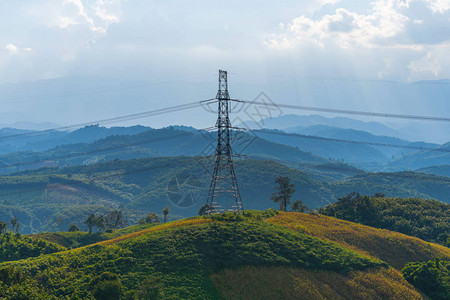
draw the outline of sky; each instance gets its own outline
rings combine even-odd
[[[292,84],[273,79],[280,75],[306,79],[363,81],[392,81],[403,84],[424,80],[450,79],[450,0],[287,0],[281,1],[231,0],[227,1],[135,0],[1,0],[0,5],[0,86],[66,77],[109,77],[140,81],[150,81],[180,78],[196,78],[217,73],[218,68],[229,70],[239,82],[236,91],[251,98],[260,90],[270,90],[277,96],[289,97],[299,92],[292,77]],[[400,112],[406,105],[406,113],[427,113],[448,116],[450,106],[440,107],[442,103],[425,103],[410,106],[400,103],[364,101],[346,103],[340,101],[310,99],[305,103],[352,109],[374,109]],[[202,93],[197,91],[216,80],[212,77],[199,84],[197,89],[186,95],[186,102],[204,94],[207,98],[216,87]],[[6,104],[0,109],[0,114],[20,113],[17,106]],[[86,120],[73,115],[54,120],[58,123]],[[155,100],[153,105],[137,105],[135,111],[165,106]],[[165,86],[180,91],[193,82],[187,82]],[[109,116],[123,112],[135,112],[119,106],[118,111],[108,110]],[[177,104],[184,101],[169,99],[167,104]],[[160,96],[164,94],[163,87],[154,93]],[[291,90],[276,94],[283,87]],[[32,118],[25,113],[19,118]],[[174,99],[184,95],[178,92]]]

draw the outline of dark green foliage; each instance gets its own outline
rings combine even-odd
[[[117,274],[112,273],[108,272],[104,272],[99,276],[95,277],[90,284],[91,286],[93,296],[98,300],[120,300],[124,292],[123,291],[123,286]]]
[[[294,212],[300,212],[302,213],[308,210],[308,208],[305,204],[304,206],[303,202],[299,199],[293,202],[291,206],[291,210]]]
[[[80,231],[80,229],[76,224],[72,223],[69,225],[68,231],[71,232],[75,232]]]
[[[42,254],[46,254],[53,253],[64,250],[64,248],[52,243],[45,241],[31,238],[23,236],[17,234],[5,233],[0,236],[0,262],[16,260],[23,259],[31,257],[36,257]]]
[[[425,293],[433,299],[438,300],[445,300],[450,299],[450,262],[440,261],[437,258],[435,261],[421,262],[416,262],[408,263],[402,271],[403,276],[415,287]]]
[[[198,215],[200,216],[207,215],[208,211],[211,209],[211,205],[207,204],[204,204],[199,210]]]
[[[0,221],[0,235],[6,232],[7,228],[7,223]]]
[[[145,223],[149,224],[152,223],[157,223],[161,222],[159,220],[159,216],[155,213],[154,212],[149,214],[148,214],[145,219]]]
[[[19,284],[23,283],[25,280],[25,275],[23,271],[19,268],[17,268],[13,266],[9,266],[0,269],[0,282],[1,282],[6,285],[10,285]]]
[[[84,222],[88,227],[88,232],[91,233],[92,233],[93,228],[97,226],[98,230],[104,230],[106,226],[105,217],[102,215],[97,216],[94,214],[90,214],[86,219]]]
[[[400,232],[409,235],[417,237],[427,241],[434,242],[446,245],[450,230],[450,205],[438,201],[413,198],[409,199],[395,198],[386,198],[362,196],[357,193],[352,193],[340,199],[335,203],[329,205],[324,208],[320,209],[320,213],[330,216],[375,227],[387,229]]]
[[[160,281],[156,278],[147,278],[142,281],[142,282],[135,294],[135,299],[138,300],[154,300],[163,299],[162,288],[163,287]]]

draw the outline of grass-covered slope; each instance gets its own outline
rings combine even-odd
[[[150,224],[135,225],[112,231],[114,232],[95,232],[90,234],[84,231],[68,232],[48,232],[30,235],[31,239],[32,238],[48,241],[59,245],[66,248],[76,248],[85,246],[99,242],[108,240],[116,238],[120,236],[127,235],[136,232],[142,231],[150,227],[157,225],[159,223],[152,223]]]
[[[327,216],[298,213],[280,213],[266,220],[267,222],[281,226],[326,240],[338,243],[343,246],[379,259],[400,270],[409,262],[432,260],[438,258],[445,260],[450,260],[450,249],[446,247],[428,242],[396,232],[371,227]]]
[[[423,299],[422,295],[403,279],[400,273],[393,269],[376,269],[365,271],[352,271],[345,275],[340,273],[285,267],[245,267],[240,269],[228,269],[213,275],[212,280],[214,285],[220,292],[223,299],[250,299],[254,300],[279,299],[292,300],[331,299],[335,300],[400,299]]]
[[[36,258],[0,265],[0,274],[13,274],[2,281],[9,283],[0,286],[0,298],[12,299],[8,296],[19,291],[29,293],[29,299],[44,293],[46,299],[87,298],[97,295],[97,299],[102,291],[117,291],[125,300],[146,293],[158,293],[168,299],[232,299],[219,279],[228,270],[239,270],[243,267],[291,269],[326,273],[332,278],[345,281],[355,277],[354,283],[348,283],[358,288],[358,274],[377,274],[388,267],[385,263],[356,252],[335,243],[324,241],[315,237],[268,223],[249,213],[246,217],[220,216],[213,219],[201,218],[183,220],[149,228],[90,246]],[[396,278],[394,282],[399,284],[406,294],[419,298],[417,292],[400,278]],[[328,288],[328,293],[340,295],[339,286],[335,285]],[[23,276],[14,276],[19,272]],[[302,279],[301,271],[298,278]]]

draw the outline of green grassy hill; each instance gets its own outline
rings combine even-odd
[[[205,158],[193,157],[170,157],[129,160],[123,161],[118,160],[94,165],[63,168],[48,168],[16,175],[0,177],[0,219],[5,222],[17,215],[22,225],[22,233],[33,233],[45,231],[65,231],[70,223],[75,223],[84,229],[83,221],[91,213],[104,214],[112,210],[119,209],[123,211],[131,224],[151,212],[161,212],[165,206],[170,206],[172,214],[186,217],[196,215],[206,199],[210,180],[211,161]],[[378,192],[383,192],[388,196],[407,197],[436,198],[444,202],[450,202],[450,180],[445,177],[412,173],[404,174],[373,174],[357,175],[345,180],[329,182],[313,179],[303,172],[272,161],[254,160],[236,161],[236,171],[245,208],[262,210],[278,206],[269,199],[274,189],[274,181],[277,176],[288,176],[296,186],[295,199],[300,197],[309,208],[322,207],[353,191],[372,195]],[[184,190],[177,187],[175,182],[184,182],[186,179],[193,189]]]
[[[242,217],[231,214],[215,216],[211,218],[192,218],[151,227],[81,248],[24,260],[0,264],[0,298],[13,299],[19,295],[26,295],[27,299],[37,299],[41,297],[48,299],[89,299],[93,296],[97,299],[157,299],[152,297],[159,295],[160,299],[389,299],[428,299],[407,282],[395,268],[401,267],[394,259],[376,250],[389,241],[392,254],[402,260],[408,255],[402,252],[407,245],[416,255],[413,261],[423,261],[436,258],[450,260],[450,249],[403,235],[369,227],[328,217],[294,213],[279,213],[275,211],[257,212],[248,211]],[[330,234],[339,230],[346,234]],[[365,238],[366,243],[354,242]],[[418,251],[424,247],[428,251]]]

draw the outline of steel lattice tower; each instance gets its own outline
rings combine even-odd
[[[210,214],[231,211],[239,213],[243,211],[243,206],[234,169],[232,157],[240,156],[233,154],[230,142],[231,140],[231,130],[236,128],[232,127],[229,116],[231,109],[232,102],[241,102],[240,100],[230,99],[228,90],[227,73],[226,71],[219,70],[219,89],[216,98],[211,100],[206,101],[210,103],[218,102],[218,118],[215,127],[217,131],[218,141],[215,153],[215,164],[206,205],[207,204],[209,208],[206,213]]]

